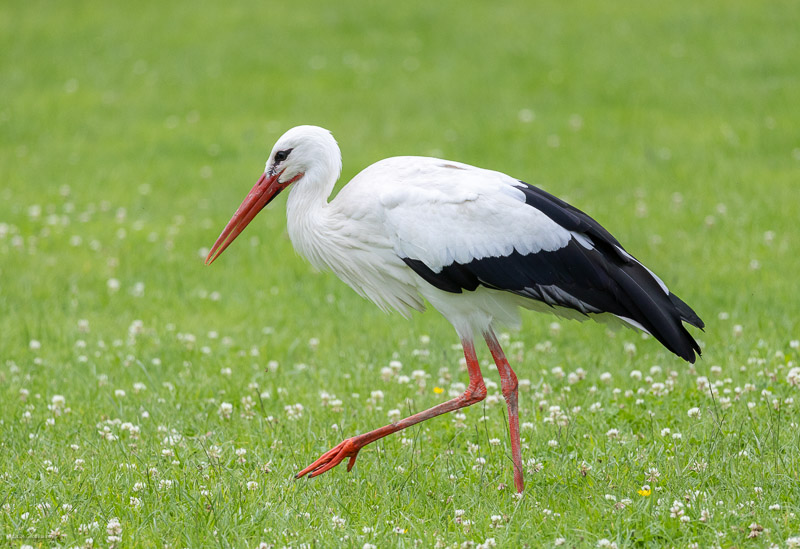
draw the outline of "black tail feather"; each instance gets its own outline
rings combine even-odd
[[[630,300],[632,318],[647,328],[650,333],[669,350],[689,362],[694,363],[697,356],[701,355],[699,344],[685,328],[683,321],[700,328],[705,325],[695,312],[674,294],[666,293],[651,273],[635,260],[611,270],[611,276],[620,286]]]
[[[670,293],[669,298],[680,313],[682,320],[702,330],[705,326],[704,322],[699,317],[684,301],[674,294]]]

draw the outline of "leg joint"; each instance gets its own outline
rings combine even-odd
[[[487,395],[487,389],[482,379],[478,383],[470,385],[462,396],[467,405],[471,405],[484,400]]]
[[[511,368],[508,369],[509,374],[505,376],[501,379],[502,391],[504,397],[507,398],[514,394],[516,394],[518,389],[518,381],[517,377]]]

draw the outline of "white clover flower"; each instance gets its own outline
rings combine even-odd
[[[650,390],[654,395],[659,396],[663,396],[667,394],[666,384],[660,382],[656,382],[651,384]]]
[[[343,518],[336,515],[334,515],[331,520],[334,527],[338,528],[342,528],[344,527],[346,523],[346,519]]]
[[[701,410],[697,407],[691,407],[687,412],[688,417],[695,419],[700,419],[701,415]]]
[[[233,407],[232,403],[226,402],[222,402],[219,407],[217,413],[224,419],[230,419],[233,411]]]
[[[764,531],[764,528],[759,524],[754,522],[749,525],[750,531],[747,537],[751,539],[759,537]]]
[[[670,518],[678,518],[684,515],[684,504],[680,501],[674,500],[672,505],[670,509]]]
[[[527,470],[529,474],[539,473],[544,467],[542,462],[536,460],[536,458],[529,458],[526,463]]]
[[[106,530],[109,535],[120,535],[122,532],[122,527],[119,518],[113,517],[107,522]]]
[[[570,385],[574,385],[580,381],[580,377],[574,372],[570,372],[567,377],[567,380]]]
[[[787,383],[792,386],[796,387],[800,387],[800,367],[793,367],[788,371],[786,378]]]
[[[616,542],[612,542],[605,538],[603,538],[599,540],[598,541],[596,546],[599,548],[616,549],[617,549],[618,545],[617,546]]]

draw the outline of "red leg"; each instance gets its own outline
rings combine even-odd
[[[507,403],[513,466],[514,466],[514,481],[517,492],[522,492],[524,488],[523,471],[522,467],[518,407],[518,383],[516,375],[510,366],[493,331],[489,328],[484,335],[485,340],[496,363],[501,380],[501,387],[503,395]]]
[[[349,457],[347,470],[350,471],[361,448],[381,438],[436,416],[472,405],[483,400],[487,392],[480,369],[473,342],[466,340],[462,340],[462,344],[467,363],[469,378],[469,386],[463,394],[453,399],[384,427],[345,440],[324,454],[320,458],[297,474],[296,479],[310,473],[310,477],[314,477],[327,471],[339,464],[343,460]]]

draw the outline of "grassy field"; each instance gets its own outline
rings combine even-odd
[[[800,547],[800,335],[798,281],[800,270],[800,8],[796,2],[536,3],[400,2],[388,5],[314,1],[309,3],[67,2],[9,0],[0,5],[0,528],[6,546],[223,547],[713,547]],[[523,388],[520,406],[528,486],[523,498],[514,494],[504,406],[488,352],[480,349],[491,396],[482,404],[382,440],[362,451],[353,472],[338,468],[310,482],[292,476],[342,439],[443,401],[467,382],[455,333],[435,312],[407,321],[384,315],[328,273],[316,273],[290,249],[281,196],[211,268],[201,259],[260,172],[272,143],[284,130],[303,122],[332,129],[343,150],[344,182],[372,161],[398,154],[434,155],[501,170],[547,189],[594,215],[706,320],[703,358],[692,368],[637,333],[527,314],[522,331],[503,335]]]

